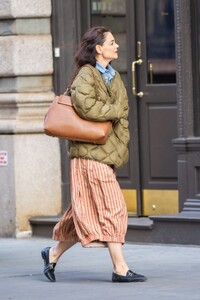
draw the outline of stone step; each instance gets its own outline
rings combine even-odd
[[[42,237],[46,237],[48,238],[52,236],[52,232],[55,225],[59,220],[61,216],[41,216],[39,217],[34,217],[30,218],[30,223],[32,227],[32,230],[33,236]]]
[[[33,235],[33,236],[46,237],[51,237],[53,228],[60,218],[60,216],[52,216],[46,217],[33,217],[30,219],[30,223],[32,227]],[[153,222],[153,221],[146,217],[139,218],[135,217],[129,217],[128,222],[128,230],[138,230],[141,232],[142,230],[147,231],[152,230]]]
[[[141,231],[138,229],[129,227],[127,234],[127,241],[136,242],[154,243],[165,244],[193,245],[200,245],[200,240],[199,236],[200,228],[200,213],[195,211],[191,212],[182,212],[178,214],[170,215],[150,216],[149,219],[153,221],[152,230],[148,230],[144,229]]]
[[[200,212],[183,212],[178,214],[172,215],[153,216],[147,217],[129,217],[128,224],[128,228],[126,238],[126,242],[152,243],[167,244],[194,245],[200,245],[200,240],[199,236],[200,228]],[[51,237],[53,228],[59,219],[59,215],[54,217],[35,217],[30,219],[31,224],[33,232],[33,236],[46,237]]]

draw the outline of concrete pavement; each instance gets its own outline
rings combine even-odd
[[[162,299],[166,300],[170,299],[183,300],[200,300],[200,247],[187,246],[136,244],[126,244],[124,247],[124,254],[129,265],[134,271],[146,275],[149,281],[142,283],[111,283],[112,266],[107,249],[84,249],[78,244],[72,248],[62,256],[56,268],[56,274],[57,282],[53,283],[49,282],[43,275],[43,262],[41,258],[40,251],[43,247],[53,245],[56,243],[49,239],[34,238],[28,239],[6,239],[0,238],[0,300],[64,300],[115,300],[122,299],[153,300]]]

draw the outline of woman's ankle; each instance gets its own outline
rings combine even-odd
[[[55,247],[51,247],[49,253],[49,262],[52,263],[57,263],[57,262],[59,258],[59,257],[56,252],[55,249]]]
[[[115,273],[119,275],[125,276],[126,275],[128,270],[129,270],[129,267],[125,264],[126,265],[115,266],[114,270],[114,274]]]

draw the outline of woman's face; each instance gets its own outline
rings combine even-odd
[[[96,48],[98,54],[97,55],[97,59],[103,66],[107,66],[108,63],[113,60],[118,58],[118,51],[119,45],[117,44],[116,43],[112,33],[109,32],[105,34],[105,40],[103,44],[104,45],[97,45]]]

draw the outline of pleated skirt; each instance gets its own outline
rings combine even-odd
[[[115,172],[111,166],[98,162],[81,158],[73,158],[71,161],[70,171],[71,169],[71,203],[68,209],[60,220],[55,226],[53,232],[53,239],[59,241],[81,242],[83,247],[97,247],[106,246],[106,242],[115,242],[124,243],[127,229],[127,221],[128,219],[127,210],[119,184],[117,181]]]

